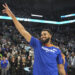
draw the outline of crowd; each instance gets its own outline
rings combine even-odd
[[[29,45],[25,40],[19,33],[13,25],[13,22],[12,24],[11,22],[12,25],[8,24],[4,22],[1,23],[0,32],[0,75],[32,75],[33,64],[34,62],[34,54],[33,47],[32,49]],[[75,66],[75,36],[73,32],[70,36],[70,34],[69,32],[67,36],[65,33],[61,35],[62,34],[58,32],[54,32],[53,34],[53,38],[52,41],[55,45],[59,46],[62,51],[65,55],[67,59],[68,65],[68,72],[69,74],[67,75],[72,75],[74,74]],[[38,31],[33,31],[35,30],[35,26],[33,29],[31,27],[29,31],[29,28],[27,28],[28,31],[35,36],[36,35],[36,32],[38,32],[37,34],[38,36],[35,37],[38,37],[39,39],[39,29]]]
[[[1,74],[0,75],[4,75],[5,72],[5,75],[15,75],[13,74],[18,75],[23,75],[27,73],[28,72],[24,69],[27,67],[29,67],[30,72],[32,70],[32,66],[34,61],[34,56],[33,58],[34,55],[33,50],[24,39],[24,38],[21,37],[21,36],[13,26],[9,26],[8,24],[8,26],[4,24],[3,24],[0,30],[1,31],[0,36],[0,72]],[[13,30],[14,28],[14,32]]]

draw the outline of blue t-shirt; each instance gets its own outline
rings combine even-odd
[[[5,60],[5,64],[3,59],[2,61],[1,59],[1,68],[6,68],[8,64],[8,60]]]
[[[39,42],[41,41],[37,39],[32,36],[30,43],[30,44],[34,49],[34,60],[33,71],[33,75],[58,75],[58,69],[57,64],[62,64],[63,62],[61,54],[61,51],[57,48],[53,46],[51,47],[42,46],[41,42]]]

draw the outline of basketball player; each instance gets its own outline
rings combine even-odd
[[[41,35],[41,40],[39,40],[31,35],[23,26],[16,18],[15,16],[11,11],[6,3],[4,4],[3,5],[3,6],[5,9],[1,11],[11,17],[14,23],[16,28],[17,28],[20,33],[27,41],[28,42],[30,43],[30,47],[31,45],[34,49],[34,60],[33,71],[33,75],[58,75],[58,71],[60,74],[61,75],[66,75],[64,68],[62,64],[63,64],[61,53],[61,51],[52,44],[51,43],[51,38],[52,36],[50,32],[48,31],[50,30],[42,30]],[[57,65],[58,63],[58,67],[57,69]]]

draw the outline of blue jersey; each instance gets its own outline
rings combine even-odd
[[[40,41],[40,40],[37,39],[32,36],[30,43],[30,44],[34,49],[34,60],[33,71],[33,75],[58,75],[58,69],[57,64],[63,64],[62,56],[61,55],[61,51],[57,48],[53,46],[50,47],[44,46],[43,47]]]
[[[1,68],[6,68],[8,64],[8,60],[5,60],[5,64],[3,59],[2,61],[1,59]]]

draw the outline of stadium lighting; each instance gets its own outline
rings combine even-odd
[[[25,18],[21,18],[17,17],[16,16],[17,20],[22,21],[34,22],[39,23],[51,24],[60,25],[66,24],[73,23],[75,22],[75,19],[71,20],[63,21],[55,21],[43,20],[35,19]],[[0,19],[11,20],[12,20],[12,18],[7,16],[0,16]]]
[[[75,16],[75,14],[67,14],[69,15],[64,15],[60,17],[62,18],[66,18]]]
[[[41,15],[31,14],[31,16],[36,17],[43,17],[43,15]]]

